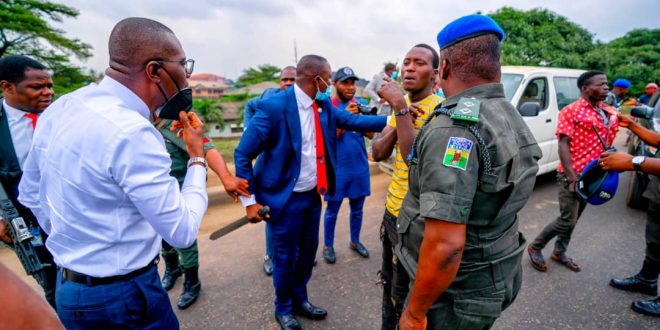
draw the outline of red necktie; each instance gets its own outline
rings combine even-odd
[[[30,119],[31,119],[32,123],[33,131],[36,127],[38,117],[36,113],[26,113],[25,116],[26,117]]]
[[[324,143],[320,121],[319,116],[319,109],[317,104],[314,101],[312,104],[314,115],[315,124],[316,130],[316,153],[317,175],[317,190],[321,195],[325,195],[328,191],[328,187],[326,167],[324,147]]]

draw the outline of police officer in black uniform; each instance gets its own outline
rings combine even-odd
[[[645,258],[641,270],[634,276],[622,279],[611,279],[610,286],[623,290],[639,292],[650,295],[658,295],[657,283],[660,272],[660,159],[641,156],[633,156],[626,153],[613,153],[605,152],[601,157],[600,164],[605,170],[628,171],[640,171],[651,174],[651,180],[643,196],[649,200],[645,237],[646,241]],[[641,139],[650,145],[660,148],[660,134],[647,129],[629,117],[619,115],[619,126],[628,128]],[[639,313],[660,317],[660,295],[654,299],[634,301],[631,306],[633,310]],[[656,107],[657,112],[660,107]]]

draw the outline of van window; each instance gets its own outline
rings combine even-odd
[[[577,86],[577,78],[571,77],[554,77],[553,79],[555,87],[557,99],[558,107],[560,110],[571,103],[577,100],[580,96],[580,92]]]
[[[505,96],[510,103],[523,78],[523,75],[519,74],[513,74],[503,73],[501,76],[501,83],[503,84]]]
[[[530,81],[525,88],[517,106],[519,108],[525,103],[529,102],[536,103],[540,105],[541,110],[547,109],[547,80],[544,78],[535,78]]]

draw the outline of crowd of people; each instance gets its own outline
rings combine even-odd
[[[343,199],[350,200],[350,248],[365,259],[371,254],[360,238],[365,197],[370,195],[368,153],[376,162],[395,156],[380,232],[382,247],[382,329],[490,329],[502,312],[515,301],[522,284],[522,257],[526,250],[535,269],[545,271],[548,266],[541,251],[556,236],[551,259],[576,272],[581,268],[567,253],[571,235],[588,202],[576,193],[583,171],[594,161],[605,171],[640,171],[654,175],[645,196],[649,199],[646,258],[641,271],[633,277],[610,281],[617,288],[656,295],[660,261],[660,160],[607,151],[621,125],[651,145],[660,147],[660,134],[647,129],[617,111],[631,82],[618,79],[611,94],[605,73],[588,70],[577,79],[580,98],[560,111],[557,133],[561,163],[558,170],[560,215],[529,244],[519,230],[518,214],[532,194],[541,153],[533,135],[514,106],[506,100],[501,82],[500,47],[506,32],[488,16],[468,15],[449,23],[436,35],[439,49],[420,43],[408,50],[401,65],[400,85],[396,65],[388,64],[365,88],[379,115],[363,115],[356,94],[357,74],[347,65],[333,72],[329,62],[320,55],[307,55],[280,72],[280,86],[246,102],[244,133],[235,151],[236,175],[231,174],[222,156],[204,134],[204,125],[193,111],[187,80],[195,68],[172,29],[148,18],[127,18],[117,23],[109,37],[109,66],[102,81],[53,100],[52,80],[46,66],[26,56],[17,55],[0,58],[0,82],[3,94],[0,112],[0,183],[30,229],[43,267],[42,288],[56,315],[29,293],[18,307],[25,312],[7,320],[16,328],[63,325],[66,329],[179,329],[179,324],[166,293],[182,275],[185,281],[176,307],[186,309],[197,300],[201,287],[196,236],[207,206],[206,177],[209,166],[219,176],[228,195],[244,205],[249,222],[266,222],[264,272],[273,277],[275,318],[282,329],[302,329],[298,316],[320,321],[328,316],[327,310],[312,303],[306,288],[316,263],[322,204],[326,203],[322,257],[328,264],[336,263],[334,229]],[[632,303],[635,311],[660,317],[660,298]],[[0,221],[0,239],[10,246],[16,243],[8,234],[6,221]],[[658,88],[651,83],[637,102],[646,104]],[[158,271],[159,253],[166,266],[161,280]],[[372,139],[369,153],[364,138]]]

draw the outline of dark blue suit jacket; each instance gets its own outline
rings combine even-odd
[[[284,205],[292,193],[301,169],[301,127],[297,103],[293,86],[282,92],[262,100],[257,105],[258,110],[245,131],[235,152],[236,175],[249,181],[251,191],[255,196],[258,203],[270,206],[272,219],[277,218]],[[330,196],[334,191],[334,172],[333,165],[336,161],[336,128],[342,128],[357,131],[380,131],[387,125],[387,118],[383,116],[373,116],[353,115],[346,111],[340,111],[328,100],[321,104],[320,120],[324,138]],[[252,160],[261,154],[253,169]]]

